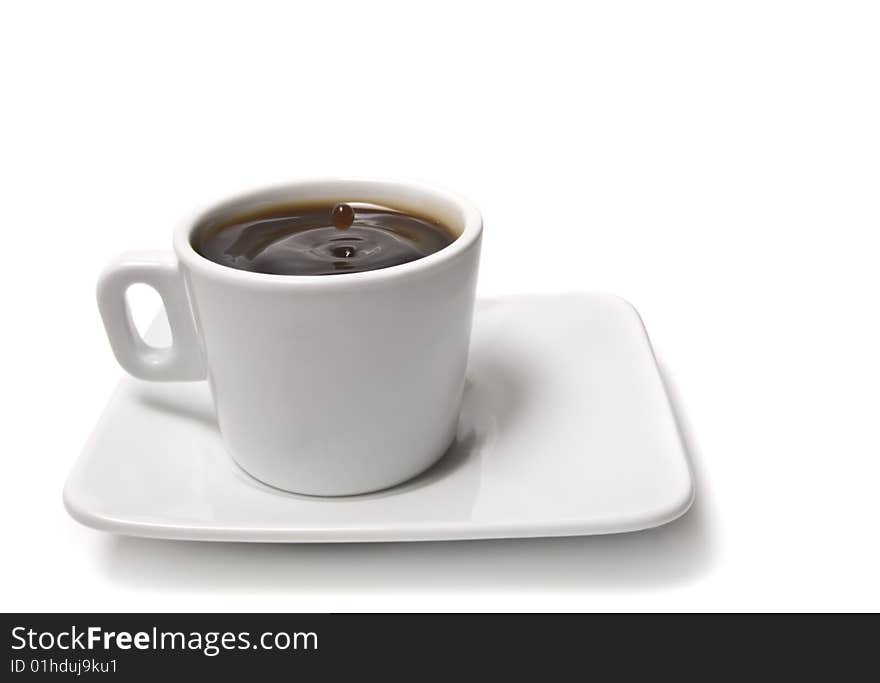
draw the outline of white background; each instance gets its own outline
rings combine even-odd
[[[9,2],[0,11],[0,197],[3,331],[0,610],[810,610],[879,608],[880,330],[878,255],[880,214],[880,12],[871,2],[513,3],[255,2],[237,3]],[[483,211],[486,227],[480,292],[606,290],[622,295],[638,306],[654,342],[698,475],[698,500],[689,516],[663,529],[628,536],[555,540],[312,547],[189,544],[117,538],[77,526],[61,508],[61,486],[121,372],[112,357],[93,301],[95,275],[117,251],[170,246],[170,230],[195,207],[258,185],[326,174],[408,177],[443,185],[469,196]],[[149,319],[154,299],[142,297],[138,318]]]

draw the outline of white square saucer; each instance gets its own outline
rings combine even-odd
[[[604,534],[631,531],[662,525],[686,513],[694,497],[693,478],[649,342],[637,312],[626,301],[610,295],[583,294],[558,296],[522,296],[479,301],[475,315],[468,379],[457,442],[436,466],[415,479],[391,489],[361,496],[321,498],[287,493],[262,484],[243,472],[224,451],[206,383],[150,383],[127,377],[122,380],[67,481],[63,498],[68,512],[84,525],[121,534],[172,539],[267,542],[336,542],[440,540]],[[165,323],[156,323],[147,338],[158,346],[170,339]]]

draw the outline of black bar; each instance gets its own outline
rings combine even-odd
[[[434,614],[403,615],[251,614],[3,614],[7,651],[3,680],[47,679],[64,680],[66,676],[126,680],[156,680],[157,676],[212,675],[237,676],[270,675],[334,677],[341,674],[409,678],[444,675],[470,679],[472,663],[488,665],[495,671],[558,673],[561,678],[590,676],[607,679],[601,672],[614,671],[612,678],[635,676],[649,667],[656,675],[678,676],[697,672],[710,679],[719,674],[790,676],[798,668],[839,678],[848,671],[854,673],[876,644],[877,618],[850,617],[715,615],[468,615]]]

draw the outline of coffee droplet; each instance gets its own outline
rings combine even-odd
[[[355,246],[339,246],[331,249],[331,253],[338,258],[351,258],[355,256],[357,252]]]
[[[340,230],[346,230],[353,224],[355,216],[354,210],[349,204],[341,203],[334,206],[331,213],[331,219],[334,226]]]

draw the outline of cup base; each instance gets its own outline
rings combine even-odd
[[[361,487],[353,486],[338,487],[334,485],[308,486],[295,484],[288,486],[259,476],[250,471],[234,454],[229,448],[225,449],[230,458],[242,474],[262,484],[283,493],[319,498],[338,498],[351,497],[384,491],[404,484],[418,477],[439,463],[454,446],[457,429],[457,420],[450,431],[448,437],[440,451],[424,462],[416,469],[399,476],[385,480],[379,483]]]

